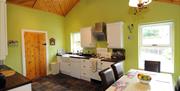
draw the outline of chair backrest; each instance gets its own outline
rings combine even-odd
[[[175,91],[180,91],[180,77],[177,82],[175,87]]]
[[[111,65],[112,68],[114,73],[115,79],[117,80],[121,77],[122,77],[124,73],[123,70],[123,66],[122,62],[118,62],[116,63]]]
[[[100,79],[101,78],[102,84],[103,88],[102,86],[103,90],[104,91],[115,82],[115,80],[112,69],[108,68],[106,69],[99,72]]]
[[[160,72],[160,61],[153,61],[145,60],[145,70],[147,71]]]

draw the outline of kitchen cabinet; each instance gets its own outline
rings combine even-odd
[[[71,62],[70,58],[66,57],[62,57],[60,63],[60,67],[61,71],[60,69],[61,73],[69,75],[71,74],[72,67],[71,66]]]
[[[113,62],[100,61],[102,60],[97,58],[93,59],[94,58],[89,59],[85,59],[75,58],[65,57],[57,56],[57,60],[59,61],[60,65],[60,69],[61,73],[72,76],[73,77],[81,79],[88,81],[90,81],[92,79],[98,80],[100,81],[101,80],[99,76],[99,72],[109,67],[111,67],[112,63],[113,64],[115,63]],[[93,60],[97,60],[97,71],[95,72],[92,70],[93,66],[92,64]]]
[[[113,62],[99,61],[97,61],[97,71],[92,73],[91,78],[95,80],[101,81],[101,79],[99,75],[99,72],[107,68],[111,68],[111,65],[115,63]]]
[[[103,70],[107,68],[111,67],[111,65],[115,62],[111,62],[101,61],[101,70]]]
[[[6,57],[8,52],[7,47],[7,28],[6,21],[7,21],[6,17],[7,19],[6,14],[6,0],[0,0],[0,60],[5,60]]]
[[[115,22],[117,23],[113,23],[107,24],[107,38],[108,48],[123,48],[123,22]]]
[[[88,59],[82,59],[81,64],[81,79],[85,80],[90,81],[91,76],[92,72],[92,64],[90,60]]]
[[[93,35],[92,28],[93,27],[88,27],[84,28],[81,28],[80,32],[81,36],[81,47],[86,48],[92,48],[96,47],[95,39]]]
[[[77,78],[81,79],[80,78],[81,68],[81,59],[72,58],[70,59],[71,61],[71,65],[70,70],[71,68],[70,72],[71,76]]]
[[[57,60],[59,61],[60,65],[60,69],[61,73],[68,75],[69,75],[76,78],[80,78],[81,70],[81,59],[74,58],[64,57],[59,57],[58,55]]]

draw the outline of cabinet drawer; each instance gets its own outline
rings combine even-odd
[[[91,70],[82,70],[81,72],[81,76],[88,77],[90,77],[92,73]]]
[[[86,59],[82,59],[81,62],[87,64],[91,63],[90,60]]]
[[[88,77],[81,76],[81,79],[85,80],[90,82],[90,78]]]
[[[61,58],[63,62],[71,62],[70,58],[66,57],[63,57]]]
[[[81,70],[86,69],[87,70],[89,70],[93,67],[89,67],[88,65],[81,65]]]
[[[92,66],[92,65],[91,61],[87,60],[82,60],[81,63],[81,68],[85,67],[89,67],[88,68]]]
[[[81,72],[81,76],[88,77],[90,77],[90,74],[86,72]]]
[[[93,70],[90,68],[81,68],[81,72],[91,72]]]

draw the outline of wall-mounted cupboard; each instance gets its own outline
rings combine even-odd
[[[92,27],[84,27],[86,28],[81,28],[80,32],[81,36],[81,47],[86,48],[92,48],[96,47],[96,44],[95,39],[93,35]]]
[[[123,22],[117,22],[115,23],[111,23],[107,24],[107,38],[108,48],[123,48]]]
[[[6,15],[6,11],[7,13],[6,8],[6,0],[0,0],[0,60],[5,60],[6,57],[8,52],[7,47],[7,29],[6,20],[7,22]]]
[[[110,23],[106,24],[106,31],[108,48],[123,48],[123,22],[116,22],[114,23]],[[92,30],[92,27],[84,27],[86,28],[81,28],[80,33],[81,31],[80,35],[81,33],[81,47],[86,48],[95,48],[96,46],[96,42],[95,35],[93,35],[93,32],[96,32]]]

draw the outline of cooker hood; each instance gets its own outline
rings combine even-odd
[[[106,24],[103,22],[99,22],[101,23],[96,23],[94,27],[93,28],[93,34],[97,41],[103,41],[107,40],[106,29]]]

